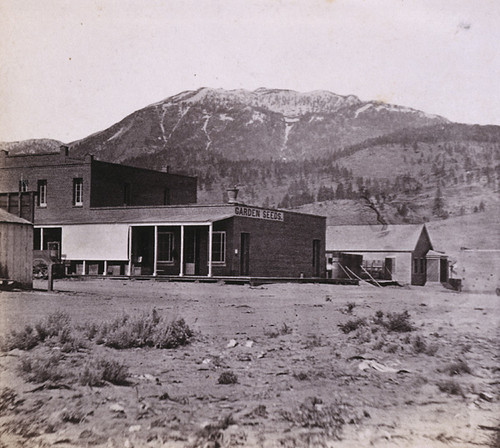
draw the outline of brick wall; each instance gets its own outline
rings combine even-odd
[[[35,200],[34,223],[56,223],[60,220],[68,221],[72,219],[76,222],[87,219],[91,214],[89,208],[94,207],[124,206],[124,183],[130,184],[130,205],[142,206],[163,205],[166,198],[170,204],[184,204],[197,203],[197,178],[95,161],[90,155],[83,160],[69,158],[67,149],[63,147],[59,153],[52,154],[8,156],[4,151],[0,151],[0,194],[18,192],[20,179],[26,183],[28,191],[37,194],[38,182],[44,179],[47,183],[47,198],[45,206],[39,206]],[[73,204],[73,181],[76,177],[83,179],[83,203],[80,207]],[[7,203],[7,199],[1,197],[0,204]]]
[[[83,161],[69,158],[64,149],[59,154],[30,155],[24,156],[0,156],[0,193],[15,192],[19,190],[19,181],[22,179],[27,182],[27,190],[37,195],[38,181],[47,180],[47,191],[46,206],[39,206],[35,200],[34,220],[39,220],[56,221],[62,210],[74,210],[73,201],[73,178],[83,178],[83,207],[77,209],[89,209],[90,185],[90,157]]]
[[[196,203],[197,197],[197,178],[179,175],[107,163],[94,160],[92,164],[92,190],[91,207],[104,207],[130,205],[132,206],[171,205]],[[129,184],[129,202],[125,204],[125,184]]]
[[[236,216],[231,219],[232,225],[227,226],[226,265],[220,266],[214,265],[213,270],[214,275],[240,275],[241,247],[241,233],[249,233],[249,276],[299,277],[302,273],[305,277],[314,277],[313,261],[313,240],[319,240],[319,272],[321,277],[325,276],[326,269],[325,262],[325,232],[326,220],[322,217],[284,212],[284,221],[274,221]],[[234,253],[237,248],[239,253]],[[214,225],[214,230],[218,229]]]

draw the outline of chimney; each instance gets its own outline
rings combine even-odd
[[[2,166],[4,166],[6,163],[6,159],[8,156],[8,151],[4,150],[0,150],[0,161]]]
[[[233,187],[226,190],[228,197],[228,203],[231,204],[237,204],[237,197],[239,190],[237,187]]]
[[[69,147],[66,145],[61,145],[60,148],[60,153],[62,157],[67,157],[69,154]]]

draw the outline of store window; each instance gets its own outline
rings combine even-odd
[[[226,241],[226,231],[214,231],[212,238],[212,263],[225,263]]]
[[[174,252],[174,234],[171,232],[158,232],[158,262],[163,262],[174,263],[174,258],[173,256]]]

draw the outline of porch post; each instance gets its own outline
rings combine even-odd
[[[104,261],[103,272],[103,276],[106,276],[107,274],[107,260]]]
[[[127,275],[130,276],[132,275],[132,226],[129,226],[128,245],[128,271]]]
[[[209,224],[208,253],[208,277],[212,277],[212,256],[213,236],[213,222]]]
[[[157,276],[157,270],[158,250],[158,226],[154,226],[154,261],[153,272],[153,276]]]
[[[44,240],[44,228],[42,228],[44,227],[40,228],[40,250],[43,250]]]
[[[180,268],[179,275],[181,278],[184,274],[184,225],[181,225],[180,228],[181,231],[180,236]]]
[[[86,275],[86,260],[83,260],[82,264],[83,272],[82,270],[82,275]]]

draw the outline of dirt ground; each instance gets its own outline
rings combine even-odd
[[[498,446],[500,413],[499,397],[500,371],[500,298],[495,295],[456,293],[437,286],[407,287],[336,286],[311,284],[276,284],[257,287],[198,283],[110,280],[55,281],[55,291],[0,292],[0,334],[6,336],[9,332],[37,322],[56,311],[67,313],[76,332],[83,324],[108,322],[126,313],[133,316],[156,309],[159,315],[172,319],[183,318],[195,334],[190,344],[174,349],[141,348],[119,350],[89,341],[77,351],[61,353],[61,347],[43,343],[29,350],[16,349],[0,353],[0,447],[231,447],[332,447],[447,447]],[[125,363],[129,371],[129,384],[120,386],[108,383],[101,387],[82,386],[77,380],[86,359],[96,356]],[[26,357],[46,358],[60,352],[59,369],[74,376],[55,382],[31,382],[18,369]],[[400,332],[380,324],[407,310],[414,331]],[[238,380],[233,384],[218,384],[223,372],[233,372]],[[349,321],[356,330],[347,333]],[[47,287],[44,281],[34,286]]]

